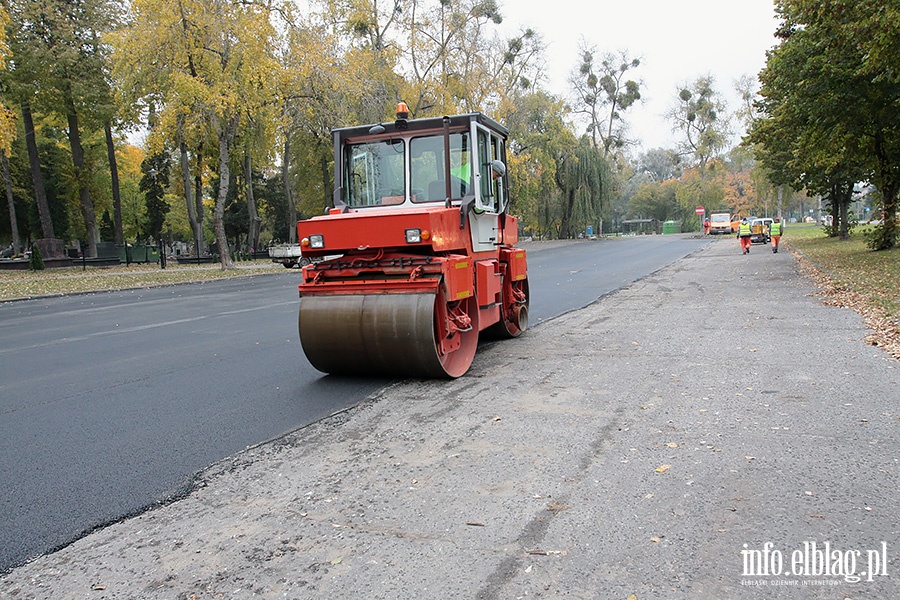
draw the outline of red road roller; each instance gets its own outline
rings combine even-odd
[[[518,220],[507,213],[509,205],[506,153],[507,129],[482,113],[410,120],[404,103],[399,104],[396,121],[333,130],[335,185],[332,207],[323,215],[297,223],[303,255],[315,260],[303,268],[300,290],[299,334],[304,353],[315,369],[331,374],[442,378],[464,376],[473,361],[481,332],[514,339],[527,329],[529,297],[526,252],[518,247]]]

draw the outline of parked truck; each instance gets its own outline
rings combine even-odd
[[[303,256],[302,247],[298,244],[281,244],[268,247],[268,253],[273,262],[280,263],[286,268],[292,268],[296,266],[302,267],[307,265],[311,262],[309,258]]]

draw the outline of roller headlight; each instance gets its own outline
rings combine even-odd
[[[324,236],[321,234],[313,234],[309,236],[309,243],[311,248],[315,249],[319,249],[324,248]]]
[[[405,230],[406,243],[412,244],[421,243],[422,239],[422,231],[418,228],[412,228],[410,229]]]
[[[426,242],[432,237],[428,230],[417,228],[405,229],[405,239],[408,244],[416,244]]]

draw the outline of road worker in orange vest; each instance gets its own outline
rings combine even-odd
[[[784,231],[783,224],[780,218],[776,217],[769,228],[769,232],[773,253],[777,253],[779,244]]]
[[[751,225],[746,217],[742,219],[738,228],[738,232],[737,237],[739,238],[743,254],[749,254],[752,242],[751,237],[752,234]]]

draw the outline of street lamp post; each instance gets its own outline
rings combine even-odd
[[[166,269],[166,255],[163,244],[164,242],[163,236],[161,230],[158,234],[158,238],[160,257],[160,263],[161,269]]]

